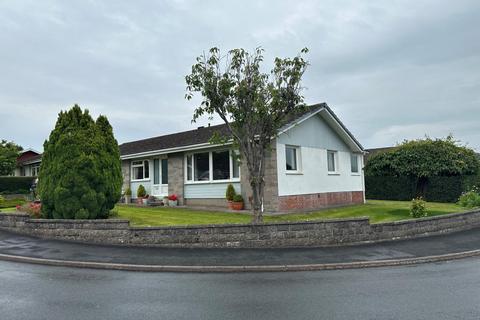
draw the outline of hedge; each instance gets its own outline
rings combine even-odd
[[[366,197],[369,199],[388,200],[404,200],[408,201],[414,198],[416,194],[416,189],[417,179],[413,177],[377,176],[365,176]],[[480,176],[436,176],[428,179],[425,197],[425,200],[433,202],[456,202],[462,192],[470,190],[475,185],[480,186]]]
[[[9,194],[19,193],[20,194],[24,193],[28,193],[34,181],[35,177],[20,177],[4,176],[0,176],[0,193]]]

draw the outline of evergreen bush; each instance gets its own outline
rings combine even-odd
[[[42,158],[42,169],[39,174],[38,191],[42,201],[42,216],[46,218],[67,219],[89,219],[108,218],[109,213],[114,207],[120,198],[122,181],[121,165],[118,145],[113,135],[112,129],[106,117],[100,116],[95,123],[87,110],[83,111],[76,105],[67,112],[60,112],[54,129],[44,144],[44,152]]]
[[[144,198],[146,195],[146,190],[144,186],[143,185],[139,185],[138,189],[137,190],[137,198]]]
[[[236,192],[232,184],[230,184],[227,186],[226,193],[226,199],[229,201],[233,201],[233,199],[236,194]]]

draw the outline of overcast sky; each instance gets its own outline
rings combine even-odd
[[[42,149],[42,145],[54,125],[58,112],[77,103],[95,115],[107,114],[119,143],[190,129],[199,126],[190,124],[193,104],[185,100],[185,77],[198,55],[213,46],[226,50],[241,47],[251,50],[260,45],[266,50],[266,67],[270,67],[274,57],[295,56],[302,47],[308,47],[310,65],[304,77],[306,103],[327,102],[363,145],[368,148],[392,145],[405,139],[420,138],[424,136],[444,137],[450,133],[480,152],[480,1],[419,1],[357,1],[245,1],[76,1],[0,0],[0,138],[12,140],[26,148]]]

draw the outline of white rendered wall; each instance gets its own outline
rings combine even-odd
[[[360,173],[351,173],[351,166],[350,159],[352,152],[339,136],[325,123],[320,115],[316,115],[280,135],[277,140],[277,160],[278,186],[279,196],[320,193],[331,192],[356,191],[364,191],[363,169],[363,157],[358,153],[358,164]],[[292,174],[287,172],[285,162],[285,145],[300,146],[300,168],[299,173]],[[327,166],[327,150],[337,151],[337,174],[329,174]]]

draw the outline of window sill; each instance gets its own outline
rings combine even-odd
[[[187,185],[193,185],[210,184],[214,184],[233,183],[239,183],[240,181],[240,179],[234,179],[232,180],[225,180],[201,181],[185,181],[184,184]]]
[[[341,175],[340,174],[339,172],[328,172],[328,175],[337,176]]]
[[[361,176],[361,174],[359,173],[351,173],[352,176]]]
[[[151,180],[152,179],[134,179],[130,180],[130,182],[147,182]]]
[[[303,175],[303,172],[295,171],[286,171],[285,174],[288,175]]]

